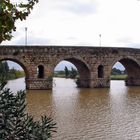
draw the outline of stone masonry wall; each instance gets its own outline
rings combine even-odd
[[[18,63],[24,70],[26,74],[26,85],[27,89],[51,89],[52,87],[52,81],[50,80],[53,73],[55,67],[60,61],[65,60],[66,60],[74,64],[77,68],[80,74],[81,79],[82,87],[109,87],[110,85],[110,75],[113,65],[118,61],[119,61],[125,65],[126,69],[128,72],[128,85],[140,85],[140,75],[137,73],[140,73],[140,49],[125,48],[103,47],[90,47],[84,46],[86,47],[80,46],[82,47],[74,46],[0,46],[0,60],[10,60]],[[37,71],[37,69],[39,65],[43,66],[44,68],[44,77],[42,78],[38,78]],[[103,66],[103,77],[99,78],[98,75],[98,66],[101,66],[99,65]],[[133,84],[131,83],[129,79],[133,79]]]

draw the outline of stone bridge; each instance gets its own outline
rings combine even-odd
[[[54,70],[57,64],[63,60],[68,61],[75,65],[79,73],[80,77],[80,83],[81,87],[87,87],[91,88],[96,87],[110,87],[110,76],[113,65],[117,62],[120,62],[125,68],[127,72],[128,77],[126,81],[126,85],[133,86],[140,86],[140,49],[125,48],[105,47],[99,47],[77,46],[0,46],[0,61],[6,60],[10,60],[19,64],[24,70],[26,75],[25,80],[27,89],[52,89],[52,78]]]

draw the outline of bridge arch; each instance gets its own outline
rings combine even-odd
[[[139,75],[140,71],[140,65],[138,61],[134,58],[130,57],[120,57],[119,59],[115,60],[111,66],[110,73],[111,74],[112,67],[114,66],[116,62],[120,62],[124,67],[126,71],[127,74],[126,85],[135,86],[139,85],[140,81],[140,73]]]
[[[11,61],[16,63],[20,65],[24,71],[25,73],[25,77],[28,78],[29,77],[29,73],[26,66],[20,61],[16,59],[12,58],[4,58],[0,59],[0,61]]]
[[[1,63],[3,61],[9,61],[14,62],[21,66],[21,67],[23,70],[25,74],[25,84],[27,90],[28,88],[28,84],[27,80],[29,77],[29,71],[28,71],[26,66],[20,61],[18,59],[12,58],[2,58],[1,60],[0,58]]]
[[[69,57],[67,58],[59,59],[55,64],[53,70],[54,72],[54,69],[58,63],[59,63],[64,60],[70,62],[71,63],[77,68],[79,75],[80,79],[79,77],[80,84],[80,87],[87,87],[85,88],[90,87],[90,76],[91,78],[90,70],[87,64],[85,64],[87,63],[77,58],[73,57]]]

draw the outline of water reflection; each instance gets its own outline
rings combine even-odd
[[[4,87],[9,88],[10,88],[11,91],[15,93],[16,92],[20,90],[25,90],[25,78],[20,78],[13,80],[9,80],[6,86]]]
[[[53,90],[31,90],[27,91],[28,112],[36,118],[34,119],[39,119],[41,115],[45,114],[49,114],[57,123],[58,131],[54,136],[54,140],[130,140],[134,140],[134,139],[138,140],[140,135],[140,118],[139,120],[140,112],[140,87],[126,87],[123,81],[111,81],[111,86],[109,90],[109,88],[95,89],[80,89],[76,88],[75,81],[68,79],[54,78],[54,86]],[[18,86],[19,88],[19,81]]]

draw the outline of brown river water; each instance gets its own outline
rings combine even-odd
[[[27,97],[26,96],[28,105],[27,111],[32,115],[38,120],[40,119],[41,115],[47,114],[47,115],[52,117],[57,124],[57,133],[53,135],[53,140],[140,140],[140,87],[126,87],[124,81],[111,81],[111,88],[91,89],[85,89],[81,88],[81,89],[76,88],[75,82],[73,80],[69,79],[58,78],[54,78],[53,90],[30,90],[26,91]],[[19,79],[10,81],[6,87],[10,87],[12,91],[20,90],[21,89],[25,89],[24,77]]]

